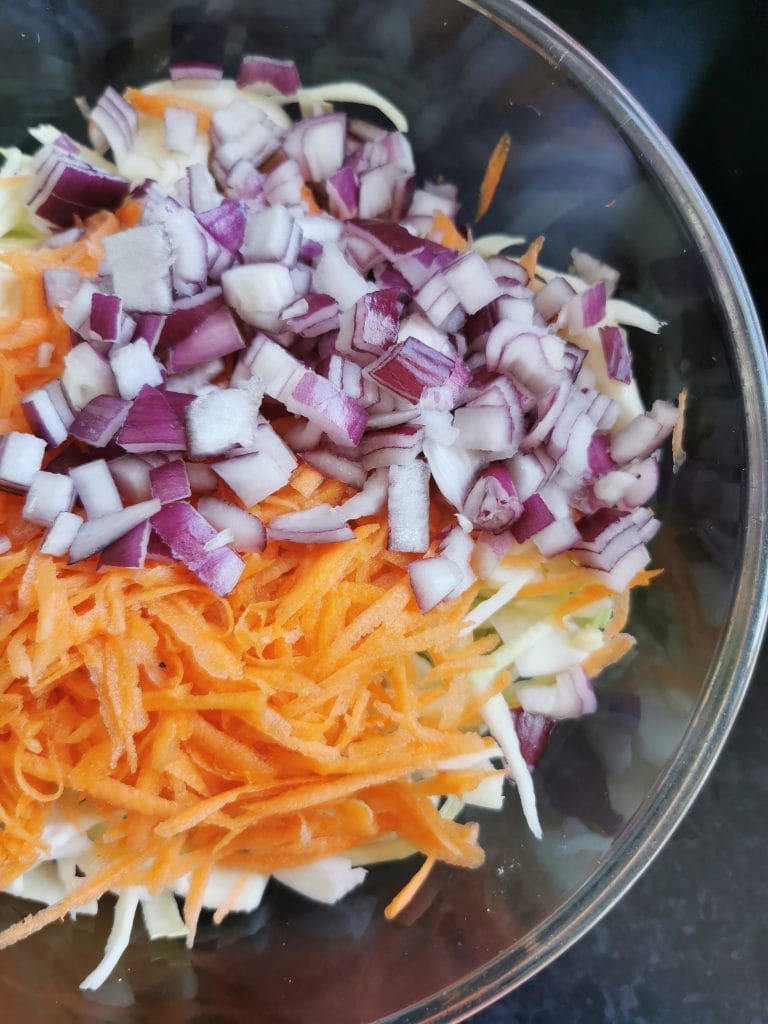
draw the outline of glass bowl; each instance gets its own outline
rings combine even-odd
[[[82,133],[72,96],[94,98],[106,84],[136,84],[163,75],[172,48],[188,56],[218,58],[233,72],[243,51],[295,57],[307,84],[352,77],[388,94],[408,114],[420,174],[458,182],[466,211],[473,210],[482,169],[501,132],[512,133],[512,156],[484,229],[547,236],[545,263],[564,268],[575,245],[621,269],[622,296],[651,309],[668,324],[659,337],[632,332],[638,377],[646,396],[675,398],[684,385],[690,396],[685,435],[687,460],[676,475],[665,462],[656,506],[665,526],[653,545],[654,562],[666,571],[634,604],[631,626],[639,641],[634,653],[600,684],[597,714],[559,727],[535,775],[544,828],[543,842],[530,838],[514,798],[501,814],[480,815],[487,864],[473,872],[438,869],[398,922],[386,923],[381,909],[414,869],[409,862],[373,868],[365,885],[333,909],[316,906],[274,888],[258,911],[215,927],[206,919],[191,954],[175,942],[148,943],[139,933],[112,979],[96,993],[81,994],[77,984],[100,958],[109,915],[63,922],[0,954],[0,1002],[3,1019],[64,1024],[103,1022],[341,1024],[451,1022],[467,1016],[542,968],[594,924],[638,877],[679,822],[713,765],[745,692],[765,623],[766,363],[755,314],[738,266],[714,214],[672,147],[622,87],[576,43],[522,2],[437,0],[210,0],[205,8],[171,0],[108,0],[12,3],[2,0],[0,137],[6,145],[24,143],[26,126],[45,121]],[[29,907],[7,896],[0,903],[0,925],[17,920]]]

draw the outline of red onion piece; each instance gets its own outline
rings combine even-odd
[[[124,423],[131,407],[131,403],[124,399],[107,395],[98,395],[80,410],[70,428],[70,434],[78,440],[95,448],[102,448],[111,442]]]
[[[461,255],[443,271],[443,275],[449,286],[458,297],[466,314],[474,314],[493,301],[501,294],[501,290],[481,256],[471,248]]]
[[[470,490],[478,474],[487,464],[488,460],[478,453],[468,451],[456,445],[448,446],[428,439],[423,443],[424,453],[429,465],[434,482],[445,499],[455,508],[462,508]]]
[[[201,463],[184,463],[192,494],[207,494],[214,493],[218,488],[218,479],[213,469],[208,465]]]
[[[224,481],[243,503],[247,507],[252,507],[280,489],[288,483],[292,471],[282,466],[267,452],[254,452],[233,457],[213,464],[211,468]]]
[[[41,553],[59,557],[66,555],[79,530],[83,523],[82,517],[72,512],[61,512],[47,532],[40,549]]]
[[[324,181],[341,168],[344,161],[344,146],[346,134],[346,114],[334,113],[305,118],[294,125],[288,132],[283,141],[283,149],[289,157],[296,160],[306,181],[317,182]]]
[[[97,168],[72,153],[70,147],[61,142],[61,138],[56,142],[43,148],[34,159],[32,166],[32,195],[27,204],[32,212],[54,226],[65,228],[70,226],[76,217],[86,217],[100,210],[117,208],[128,193],[129,185],[127,181],[118,176]]]
[[[44,440],[33,435],[16,432],[11,432],[0,437],[0,489],[19,493],[27,490],[36,474],[41,468],[46,445]]]
[[[190,157],[194,151],[197,140],[197,131],[198,119],[195,112],[181,107],[168,106],[163,113],[164,135],[164,145],[168,149]]]
[[[515,728],[518,736],[521,752],[526,763],[530,767],[535,766],[543,754],[548,744],[552,732],[556,724],[554,719],[541,715],[516,710],[511,712]]]
[[[21,398],[21,407],[28,424],[33,431],[52,447],[56,447],[64,442],[68,434],[68,425],[63,420],[47,388],[40,388]],[[72,418],[70,413],[70,423]]]
[[[216,537],[217,532],[188,502],[180,501],[162,507],[151,516],[152,527],[169,548],[174,558],[182,562],[207,586],[218,596],[225,596],[236,586],[245,566],[243,560],[230,548],[226,546],[206,550],[206,545]]]
[[[404,307],[397,289],[383,289],[362,296],[354,306],[353,327],[351,346],[353,350],[378,355],[392,345],[397,342],[400,320]]]
[[[81,343],[74,346],[64,357],[64,368],[61,379],[61,385],[69,405],[76,412],[83,408],[91,399],[100,395],[116,395],[117,389],[114,377],[107,360],[86,343]]]
[[[319,293],[330,295],[337,301],[341,310],[349,309],[361,298],[374,289],[346,259],[336,244],[328,243],[324,247],[313,275],[313,290]]]
[[[198,512],[218,531],[230,530],[233,536],[232,545],[237,551],[257,553],[261,552],[266,544],[266,530],[261,520],[256,516],[231,503],[215,497],[205,496],[198,501]]]
[[[472,523],[476,529],[496,533],[506,530],[522,515],[523,507],[507,468],[499,465],[494,465],[480,475],[468,494],[463,506],[462,511]]]
[[[671,432],[677,419],[677,410],[671,403],[656,401],[649,413],[640,414],[628,424],[613,434],[611,440],[611,457],[620,466],[632,461],[646,457],[659,447]]]
[[[422,449],[425,433],[422,425],[405,424],[392,428],[368,432],[362,439],[359,449],[364,469],[372,469],[396,465],[404,466],[413,461]]]
[[[449,597],[456,587],[461,585],[463,574],[461,568],[444,554],[411,562],[408,567],[410,582],[419,608],[425,614]]]
[[[171,313],[173,306],[170,269],[174,256],[168,234],[160,224],[144,224],[106,237],[103,242],[108,267],[113,277],[115,293],[121,297],[127,309],[140,313]]]
[[[82,525],[69,549],[69,562],[74,563],[89,557],[107,547],[159,511],[160,507],[158,500],[149,500],[91,520]]]
[[[76,270],[63,268],[44,268],[43,273],[43,280],[46,302],[49,308],[65,307],[78,291],[82,282],[81,274]]]
[[[169,403],[168,395],[147,385],[143,387],[132,404],[125,422],[117,438],[117,443],[127,451],[136,454],[160,451],[183,451],[186,446],[186,438],[181,422]]]
[[[326,182],[326,188],[329,211],[336,217],[345,221],[358,215],[360,186],[359,180],[354,170],[350,166],[345,166],[330,176]]]
[[[314,338],[327,332],[335,330],[339,323],[339,307],[335,299],[328,295],[310,294],[295,304],[295,308],[290,306],[291,316],[286,318],[286,325],[290,330],[309,338]],[[287,310],[281,316],[286,317]]]
[[[162,384],[164,379],[162,368],[153,356],[148,342],[140,337],[137,341],[121,346],[110,352],[109,361],[121,399],[134,400],[144,386],[156,387]]]
[[[630,354],[623,334],[620,328],[613,326],[599,327],[599,333],[604,357],[608,374],[611,379],[624,383],[630,383],[632,379],[632,368]]]
[[[265,209],[256,209],[249,213],[245,227],[244,237],[240,251],[246,263],[276,262],[290,267],[296,264],[301,243],[301,230],[285,206],[275,205]]]
[[[513,454],[519,437],[518,431],[519,423],[515,421],[508,408],[504,406],[477,406],[471,405],[456,409],[454,413],[454,426],[458,429],[461,447],[489,452],[497,452]]]
[[[71,479],[64,475],[40,471],[32,477],[26,496],[21,517],[28,522],[51,527],[60,513],[71,512],[74,502],[74,487]]]
[[[289,268],[277,263],[258,263],[231,268],[222,275],[222,284],[227,302],[245,322],[266,330],[274,330],[278,322],[278,314],[295,300],[296,294]]]
[[[429,547],[429,493],[430,473],[428,465],[422,459],[415,459],[406,465],[390,465],[388,472],[388,523],[389,531],[388,548],[393,551],[420,553],[426,552]]]
[[[559,518],[535,534],[531,538],[539,551],[545,557],[549,558],[568,550],[581,539],[576,525],[570,517]]]
[[[186,430],[189,453],[193,459],[202,459],[221,455],[238,445],[248,449],[255,440],[257,406],[249,392],[236,388],[220,388],[193,399],[186,411]]]
[[[454,367],[454,360],[436,351],[414,337],[409,337],[393,346],[382,356],[367,368],[367,373],[378,383],[395,394],[414,402],[418,401],[426,389],[440,386],[447,381]]]
[[[350,486],[357,488],[362,488],[365,481],[365,471],[361,465],[354,461],[322,448],[316,448],[315,450],[301,452],[301,456],[308,464],[328,478],[338,480]]]
[[[220,80],[223,76],[223,70],[220,65],[204,61],[190,60],[186,61],[176,61],[169,66],[169,74],[172,81],[191,79],[196,80]]]
[[[360,405],[328,381],[312,371],[307,369],[282,399],[288,409],[296,414],[305,416],[313,423],[322,429],[332,441],[344,446],[354,447],[358,444],[364,432],[368,416]]]
[[[284,95],[290,95],[299,91],[302,87],[300,77],[294,61],[290,60],[281,60],[260,56],[245,55],[242,60],[237,78],[238,89],[253,85],[265,86],[269,87],[266,91],[271,91]]]
[[[146,558],[151,530],[150,521],[146,520],[138,524],[101,551],[97,567],[114,567],[130,569],[138,569],[143,568]]]
[[[215,208],[197,214],[198,220],[203,227],[219,244],[232,253],[238,252],[243,242],[247,216],[245,203],[235,199],[226,199]]]
[[[90,112],[90,121],[102,134],[115,155],[119,156],[132,148],[138,126],[138,113],[113,87],[108,86]]]
[[[106,462],[101,458],[78,466],[73,466],[69,471],[69,475],[74,485],[87,517],[92,520],[119,512],[123,507],[117,488]]]
[[[576,718],[594,712],[597,708],[597,700],[589,677],[581,666],[574,666],[556,675],[554,684],[517,684],[516,691],[523,712],[546,716],[552,719]]]
[[[338,510],[326,504],[320,504],[311,508],[278,516],[267,525],[267,535],[270,540],[287,541],[298,543],[318,543],[322,544],[353,540],[355,535]]]
[[[124,455],[110,460],[107,464],[120,496],[124,503],[131,504],[150,499],[153,495],[150,483],[150,472],[152,468],[145,460],[136,455]]]
[[[166,361],[170,373],[180,373],[202,364],[243,349],[245,344],[235,321],[230,311],[222,305],[203,320],[183,339],[172,345],[167,354]]]
[[[547,321],[553,321],[560,311],[576,294],[572,286],[563,277],[554,277],[538,291],[534,294],[533,301],[534,309]]]
[[[514,538],[519,543],[523,543],[534,536],[555,521],[554,516],[542,498],[538,493],[534,493],[523,502],[522,514],[511,527]]]
[[[149,472],[149,481],[152,497],[157,498],[163,505],[190,497],[191,493],[190,483],[184,462],[177,459],[151,468]]]

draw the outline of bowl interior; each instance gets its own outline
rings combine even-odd
[[[584,73],[556,51],[563,41],[533,34],[550,59],[476,9],[443,0],[213,1],[203,10],[167,0],[64,2],[53,10],[3,1],[0,126],[3,144],[24,144],[25,127],[45,120],[82,135],[73,95],[94,99],[104,86],[135,84],[164,75],[170,52],[223,60],[232,73],[243,51],[295,57],[306,83],[355,78],[382,90],[408,114],[420,176],[456,181],[469,219],[487,158],[502,131],[512,133],[512,154],[495,203],[478,230],[548,236],[543,263],[565,269],[572,246],[584,249],[622,270],[621,296],[650,309],[668,324],[660,336],[631,331],[637,374],[646,398],[675,398],[684,385],[690,390],[685,463],[676,475],[666,463],[656,507],[665,526],[653,546],[654,562],[666,571],[635,603],[631,626],[639,644],[619,670],[600,680],[598,714],[558,727],[536,777],[545,835],[539,844],[528,835],[514,798],[502,814],[481,814],[486,864],[473,873],[438,869],[401,920],[390,925],[381,909],[413,870],[412,862],[373,869],[365,885],[335,908],[319,908],[275,888],[255,914],[233,918],[218,928],[205,921],[193,952],[173,943],[147,943],[139,934],[113,979],[97,993],[81,994],[76,985],[101,956],[109,918],[69,920],[0,955],[0,998],[6,1019],[61,1022],[193,1021],[352,1022],[450,1020],[540,966],[596,918],[649,858],[693,791],[737,704],[761,614],[748,603],[758,584],[743,547],[760,539],[750,513],[762,499],[764,484],[748,452],[762,432],[762,368],[744,336],[736,340],[719,253],[704,247],[699,215],[663,177],[630,122],[617,132],[616,114],[573,81]],[[0,904],[0,924],[6,925],[27,911],[25,903],[5,897]],[[534,23],[514,5],[496,4],[525,37]]]

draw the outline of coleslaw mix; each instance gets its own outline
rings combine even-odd
[[[541,836],[531,771],[555,721],[595,710],[592,677],[628,652],[629,591],[651,581],[646,544],[658,527],[648,506],[658,482],[658,450],[677,423],[677,409],[660,401],[647,413],[632,375],[625,326],[658,334],[660,321],[614,296],[617,272],[576,250],[569,275],[538,265],[540,243],[458,227],[456,191],[445,183],[416,185],[405,116],[377,92],[351,82],[304,88],[293,63],[247,56],[235,82],[209,64],[174,65],[170,80],[103,96],[87,114],[92,147],[82,146],[45,124],[30,130],[39,153],[2,150],[0,202],[0,624],[5,665],[0,680],[0,888],[46,907],[0,935],[0,948],[68,914],[94,914],[103,893],[115,892],[114,924],[102,960],[80,987],[100,987],[120,961],[139,908],[150,938],[193,938],[199,913],[253,911],[272,879],[316,901],[334,903],[363,881],[369,865],[422,852],[425,865],[387,911],[398,914],[437,860],[472,867],[483,858],[470,808],[501,809],[510,781],[533,835]],[[480,215],[490,207],[510,146],[501,139],[482,181]],[[335,103],[373,107],[392,128],[349,119]]]

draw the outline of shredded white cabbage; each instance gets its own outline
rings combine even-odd
[[[480,254],[484,259],[502,253],[505,249],[525,243],[526,239],[522,236],[516,236],[504,234],[491,234],[475,238],[472,243],[471,248]]]
[[[348,858],[340,856],[330,856],[309,864],[278,871],[274,874],[275,879],[295,891],[321,903],[333,904],[362,883],[368,872],[362,867],[354,867]]]
[[[337,102],[345,102],[368,106],[378,109],[384,116],[388,118],[397,130],[404,133],[408,131],[409,125],[406,116],[395,104],[372,88],[363,84],[354,82],[337,82],[311,87],[305,87],[290,96],[277,97],[281,103],[298,102],[303,112],[306,106],[311,112],[316,104],[331,104]]]
[[[86,990],[97,990],[108,978],[116,966],[128,946],[141,891],[140,887],[127,887],[120,892],[115,906],[113,924],[106,945],[104,955],[100,963],[80,984],[80,988]]]

